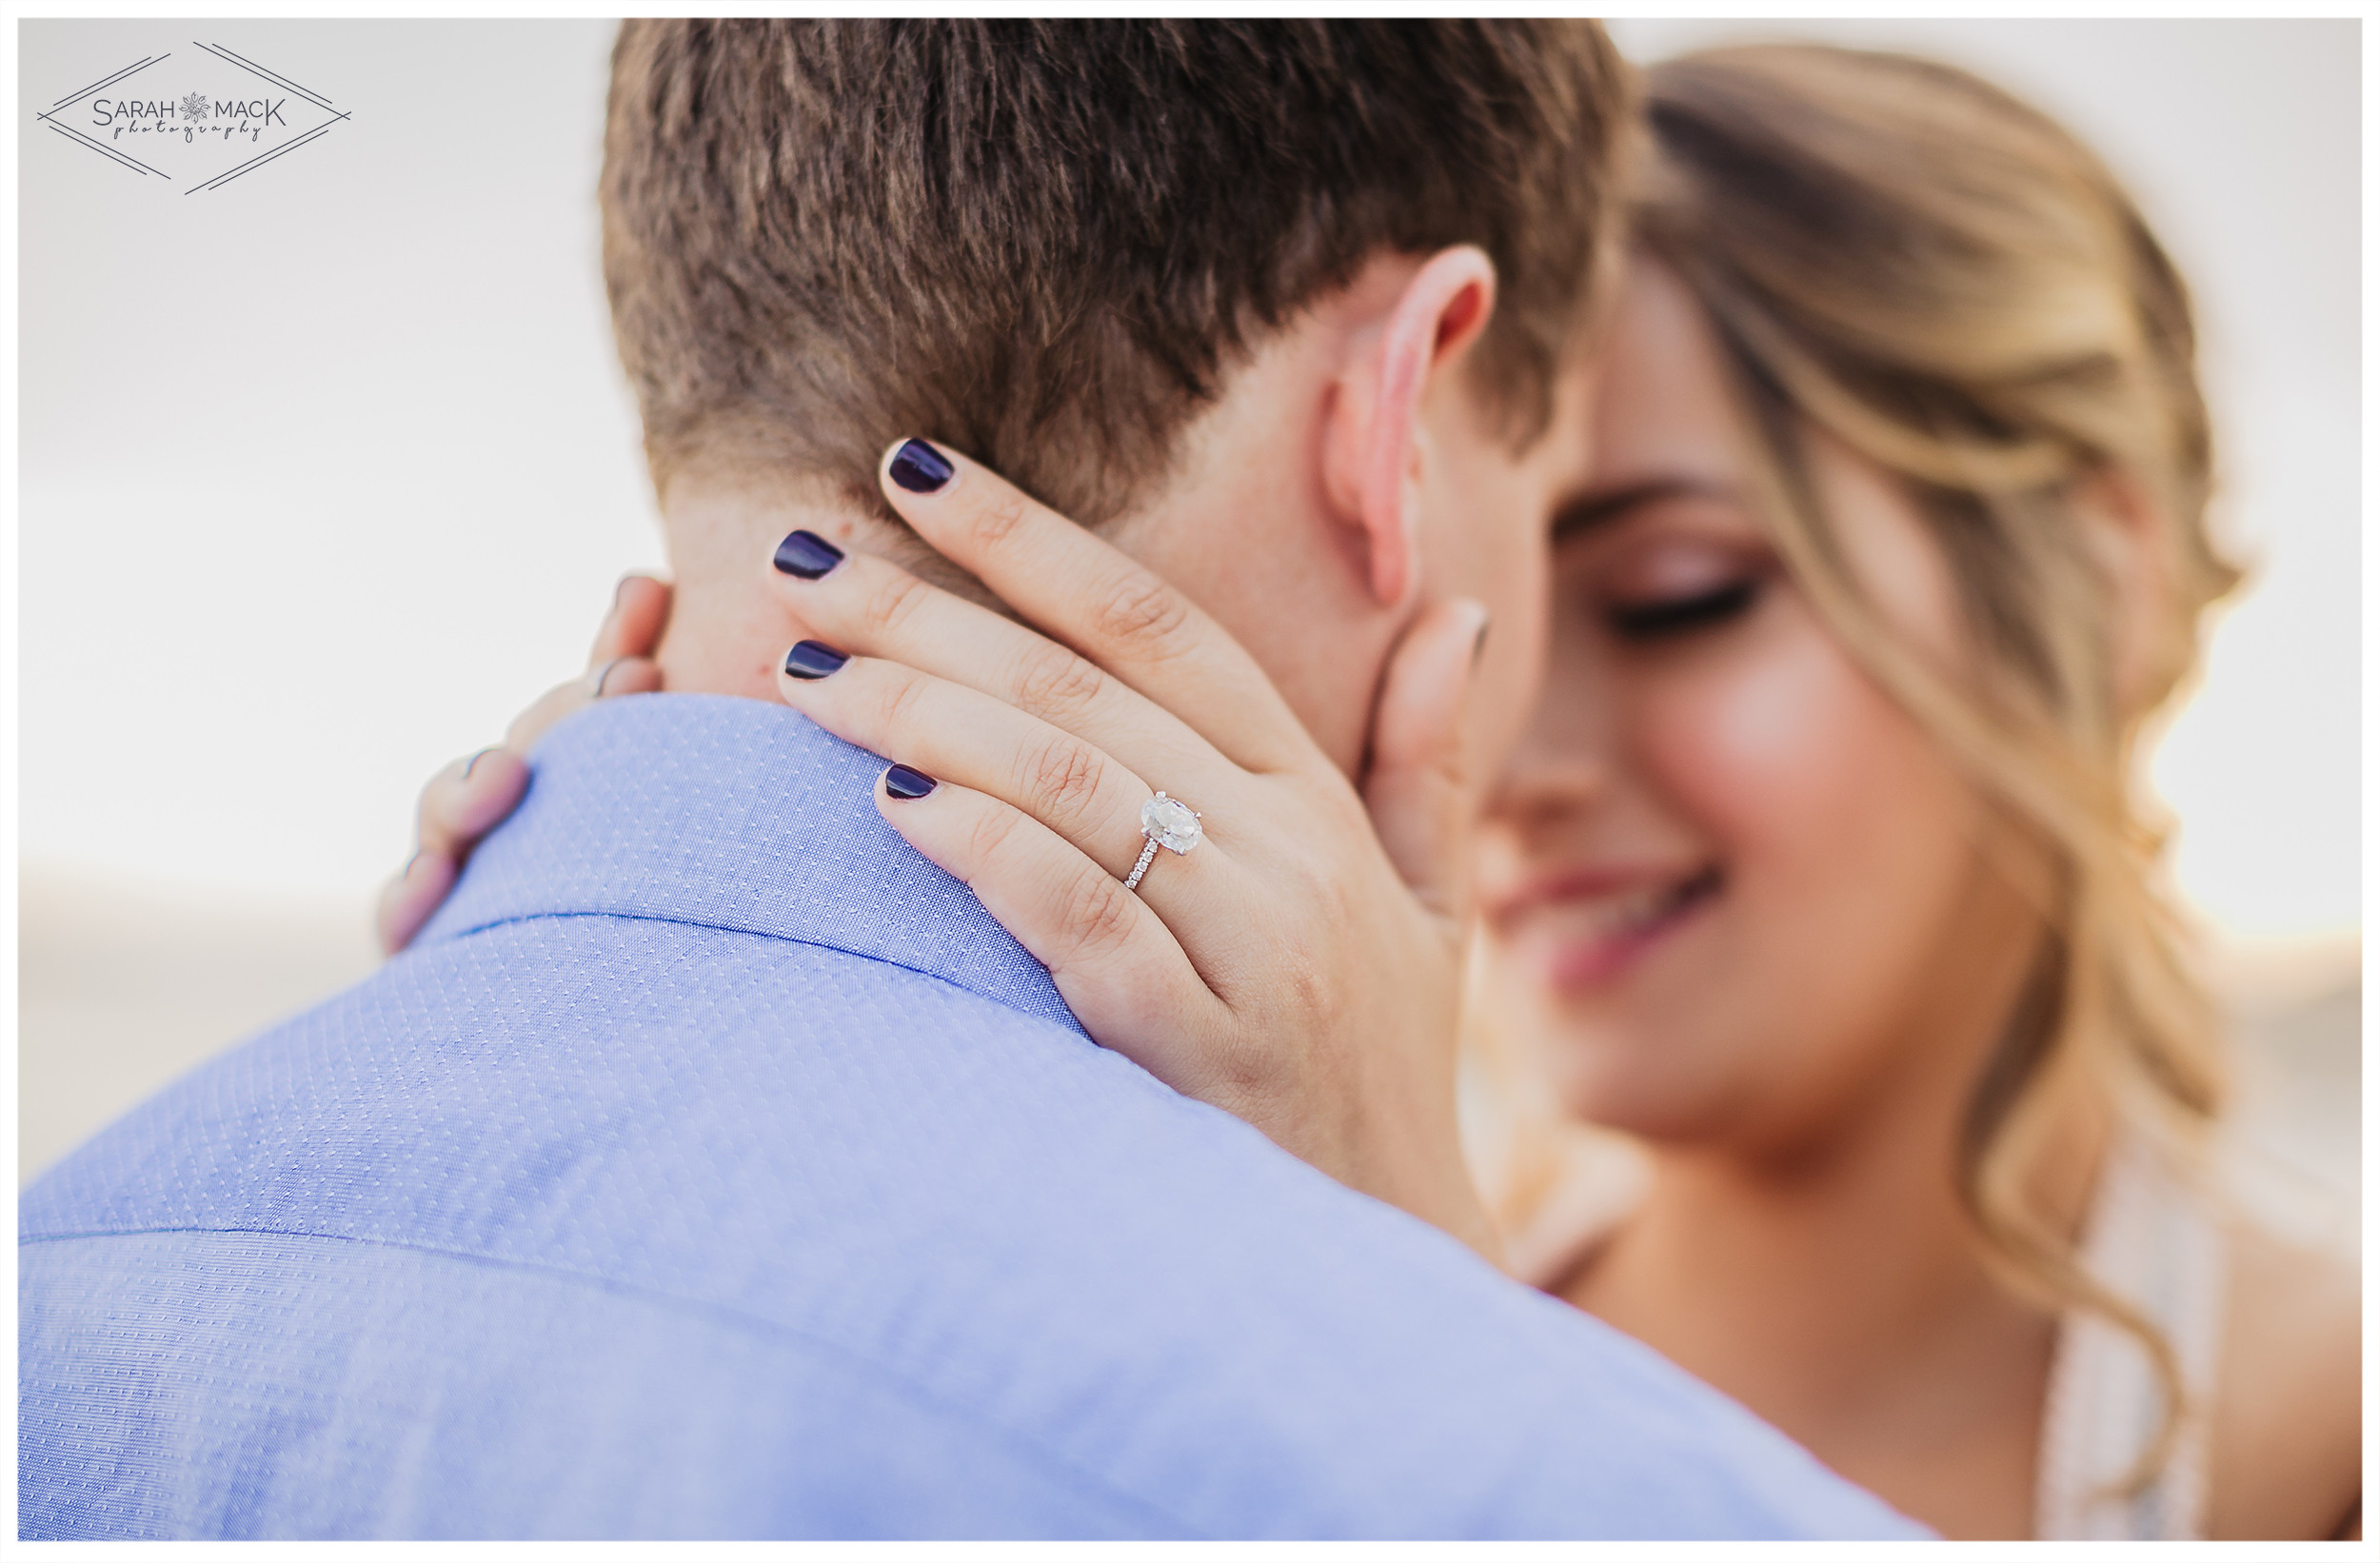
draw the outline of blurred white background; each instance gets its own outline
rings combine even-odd
[[[408,853],[412,794],[444,761],[492,740],[530,697],[573,671],[619,573],[662,562],[631,405],[614,363],[601,285],[595,202],[609,23],[22,22],[18,68],[24,114],[135,59],[195,40],[223,45],[334,98],[352,119],[247,180],[188,199],[54,136],[20,133],[22,1172],[33,1172],[198,1057],[369,970],[367,906],[376,882]],[[2178,815],[2177,885],[2212,932],[2250,1048],[2251,1109],[2294,1175],[2352,1191],[2360,852],[2358,632],[2360,31],[2358,22],[1635,22],[1612,30],[1636,59],[1742,37],[1797,36],[1917,51],[1977,69],[2067,120],[2127,179],[2198,291],[2226,478],[2221,518],[2254,579],[2215,630],[2205,683],[2159,746],[2152,780]]]

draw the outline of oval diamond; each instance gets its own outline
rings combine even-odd
[[[1145,836],[1176,854],[1185,854],[1202,840],[1202,828],[1197,814],[1181,801],[1160,792],[1142,805],[1140,823]]]

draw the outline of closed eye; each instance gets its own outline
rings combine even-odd
[[[1759,591],[1759,579],[1747,578],[1697,595],[1646,602],[1608,604],[1604,611],[1610,629],[1626,641],[1654,641],[1710,627],[1736,618],[1752,605]]]

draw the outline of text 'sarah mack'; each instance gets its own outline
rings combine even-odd
[[[109,129],[112,140],[128,133],[171,133],[179,129],[187,142],[203,133],[229,137],[246,132],[253,140],[270,126],[288,127],[284,112],[288,99],[209,100],[193,93],[181,101],[93,99],[91,106],[94,126]]]

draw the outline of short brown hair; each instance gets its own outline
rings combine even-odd
[[[872,505],[880,451],[904,434],[947,440],[1086,524],[1113,517],[1165,465],[1176,437],[1250,341],[1382,251],[1424,253],[1453,243],[1478,244],[1498,267],[1500,303],[1475,357],[1483,388],[1517,444],[1543,429],[1554,377],[1619,212],[1617,159],[1632,113],[1625,69],[1596,24],[1554,21],[1328,22],[671,21],[627,21],[614,51],[602,189],[605,267],[621,355],[640,402],[654,477],[717,464],[818,478]]]

